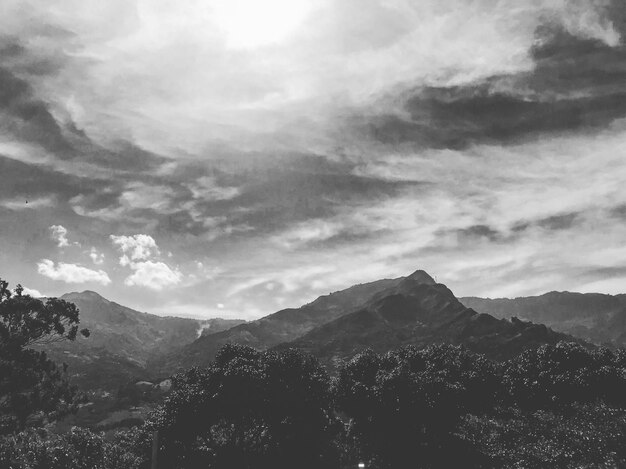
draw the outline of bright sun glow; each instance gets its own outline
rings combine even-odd
[[[310,8],[309,0],[217,0],[214,4],[214,11],[218,25],[225,32],[229,46],[235,48],[252,48],[272,44],[280,41],[294,31],[307,14]]]

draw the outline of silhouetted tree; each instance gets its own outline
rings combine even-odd
[[[63,340],[75,340],[78,333],[79,312],[75,305],[56,298],[50,298],[45,301],[23,294],[23,288],[18,285],[13,294],[9,289],[8,283],[0,279],[0,434],[23,429],[32,417],[43,413],[48,421],[56,418],[71,410],[77,393],[76,389],[68,384],[65,374],[65,364],[61,369],[46,356],[46,352],[31,348]],[[85,329],[79,332],[87,337],[90,333]]]

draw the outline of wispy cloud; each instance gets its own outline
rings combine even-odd
[[[202,176],[195,181],[187,185],[195,199],[210,200],[228,200],[237,197],[241,192],[239,188],[235,187],[225,187],[218,185],[214,177]]]

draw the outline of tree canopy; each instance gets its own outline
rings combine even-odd
[[[174,390],[161,409],[154,414],[150,422],[151,427],[159,430],[162,438],[163,454],[169,467],[235,467],[248,468],[265,467],[284,468],[301,467],[308,468],[325,467],[332,468],[335,454],[334,438],[339,428],[332,411],[328,375],[314,357],[295,350],[261,353],[249,348],[236,345],[226,345],[217,356],[214,363],[204,370],[192,369],[174,377]]]
[[[73,409],[78,390],[69,384],[65,371],[65,366],[59,366],[47,357],[41,347],[52,342],[67,340],[75,340],[79,331],[79,312],[75,305],[60,299],[54,298],[43,300],[23,294],[22,286],[18,285],[13,293],[9,288],[9,283],[0,278],[0,434],[21,430],[29,423],[54,419]],[[87,337],[90,331],[83,329],[79,333]]]

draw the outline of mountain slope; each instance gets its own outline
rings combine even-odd
[[[573,338],[555,332],[542,325],[532,324],[515,319],[510,321],[496,318],[487,314],[480,314],[464,306],[445,285],[437,284],[426,272],[419,270],[407,277],[362,284],[322,297],[300,308],[283,310],[255,321],[237,326],[223,332],[200,338],[171,356],[152,361],[149,368],[170,372],[193,366],[203,366],[210,363],[219,349],[227,343],[237,343],[259,349],[297,347],[316,355],[327,363],[350,356],[367,347],[382,352],[407,344],[420,345],[441,342],[466,345],[470,349],[498,359],[509,358],[528,348]]]
[[[151,362],[150,369],[175,371],[193,366],[203,366],[211,362],[219,349],[227,343],[236,343],[264,350],[281,343],[291,341],[317,327],[351,312],[373,295],[400,283],[402,278],[397,279],[385,279],[369,283],[356,285],[344,290],[320,297],[311,303],[298,308],[286,309],[254,321],[234,327],[229,330],[201,337],[170,357],[162,357]]]
[[[572,338],[553,331],[544,326],[515,320],[509,321],[495,318],[487,314],[481,314],[464,306],[445,285],[437,283],[423,271],[418,271],[390,288],[378,293],[357,310],[312,330],[305,335],[291,342],[278,345],[278,349],[296,347],[314,354],[330,365],[343,358],[349,357],[369,347],[377,352],[384,352],[408,344],[419,346],[442,342],[465,345],[470,349],[497,359],[507,359],[527,349]]]
[[[165,317],[139,312],[110,301],[90,290],[80,293],[67,293],[60,298],[77,305],[80,312],[80,326],[88,328],[92,334],[87,338],[79,337],[73,342],[61,342],[47,346],[46,350],[54,360],[67,363],[74,382],[85,389],[117,390],[117,386],[132,380],[147,378],[146,364],[151,357],[160,354],[169,354],[175,349],[194,341],[198,336],[220,331],[244,321],[213,319],[204,321],[177,317]]]
[[[626,295],[611,295],[592,293],[586,294],[567,292],[550,292],[543,295],[530,297],[487,299],[473,297],[461,298],[460,301],[467,306],[479,311],[490,314],[499,318],[509,318],[514,316],[535,322],[540,322],[560,331],[598,343],[610,343],[620,346],[626,346]]]

